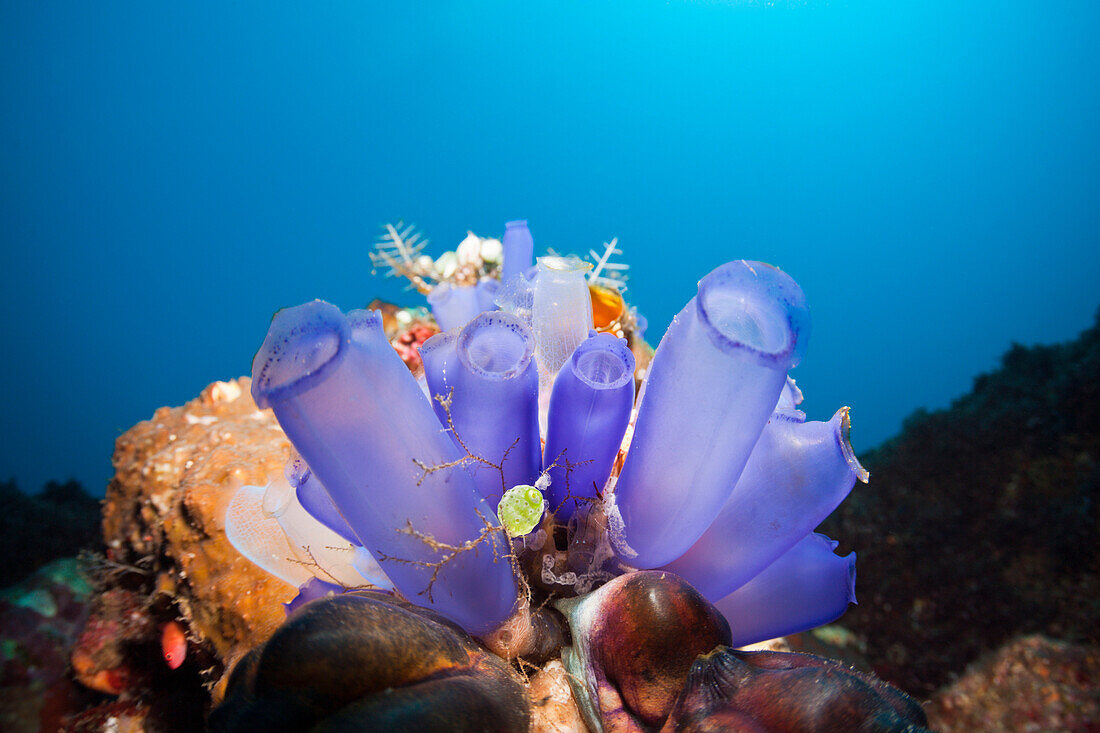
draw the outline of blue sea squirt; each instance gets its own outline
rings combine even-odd
[[[475,633],[485,633],[504,620],[514,607],[517,588],[510,565],[500,560],[508,543],[490,506],[477,494],[472,477],[462,470],[443,470],[422,474],[417,462],[443,466],[462,458],[454,440],[443,432],[429,401],[385,337],[377,312],[353,312],[346,317],[327,302],[316,301],[279,312],[255,361],[252,390],[258,405],[271,408],[289,439],[324,486],[357,538],[376,558],[400,558],[383,569],[403,595],[413,598],[432,585],[431,606]],[[442,568],[428,565],[438,559],[431,543],[422,540],[430,535],[433,542],[456,546],[479,541]]]
[[[884,684],[816,658],[747,657],[733,648],[835,620],[854,599],[854,554],[839,558],[835,542],[812,531],[867,474],[851,451],[847,407],[825,422],[808,421],[798,407],[803,396],[788,375],[804,354],[811,324],[803,292],[789,275],[765,263],[734,260],[708,273],[652,353],[640,336],[645,320],[622,299],[624,266],[613,262],[617,239],[585,260],[552,256],[532,267],[532,239],[526,222],[510,222],[501,242],[470,234],[453,256],[432,260],[411,228],[389,226],[372,257],[426,294],[442,332],[422,343],[423,377],[418,381],[390,344],[400,341],[375,311],[342,311],[320,300],[277,312],[253,366],[252,392],[258,406],[271,408],[296,450],[277,495],[305,519],[292,531],[273,519],[227,520],[231,538],[247,554],[253,526],[282,527],[286,536],[260,543],[256,562],[272,564],[287,546],[299,556],[285,579],[304,591],[277,644],[308,658],[315,627],[331,613],[374,619],[375,628],[346,630],[349,645],[471,650],[468,633],[522,670],[561,654],[578,707],[593,730],[691,730],[792,729],[751,691],[797,677],[798,692],[782,704],[809,711],[790,720],[829,720],[830,709],[863,711],[844,719],[880,731],[924,724],[918,706]],[[499,685],[521,730],[533,710],[514,696],[510,674],[461,662],[460,688],[402,694],[384,703],[373,686],[364,699],[326,703],[324,716],[376,724],[463,697],[462,686]],[[290,680],[288,689],[305,684],[280,662],[271,640],[239,675],[253,691],[232,696],[220,720],[261,721],[250,704],[263,680]],[[267,489],[243,488],[240,495],[270,514]],[[315,558],[324,542],[338,543],[350,560]],[[411,611],[438,624],[403,623]],[[377,665],[410,665],[401,654]],[[344,580],[352,566],[363,582]]]

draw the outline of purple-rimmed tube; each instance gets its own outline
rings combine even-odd
[[[737,647],[803,631],[831,622],[845,613],[850,602],[855,604],[855,552],[841,557],[833,553],[838,543],[821,534],[811,533],[786,552],[751,581],[715,604],[729,623],[732,634],[732,646]]]
[[[818,526],[847,496],[857,480],[867,481],[868,475],[855,456],[848,439],[849,409],[840,408],[829,422],[805,422],[801,412],[776,411],[763,431],[734,489],[711,525],[687,552],[664,568],[685,578],[711,601],[717,601],[748,582]]]
[[[801,289],[788,275],[767,264],[737,260],[719,267],[700,281],[697,295],[676,316],[658,346],[645,383],[629,451],[615,489],[614,506],[609,507],[609,528],[617,554],[627,564],[641,568],[658,568],[683,554],[706,530],[732,490],[762,430],[777,403],[789,370],[800,361],[809,329],[809,316]]]
[[[509,563],[493,559],[509,549],[503,532],[492,532],[478,546],[465,551],[438,569],[419,563],[439,563],[447,553],[433,550],[417,533],[457,546],[484,536],[487,523],[499,523],[492,510],[477,494],[470,478],[463,470],[441,470],[425,474],[417,465],[436,466],[462,458],[453,441],[445,434],[414,378],[385,338],[379,312],[357,312],[345,318],[336,307],[318,300],[278,312],[253,363],[252,395],[260,408],[271,407],[286,435],[327,490],[361,544],[379,559],[385,572],[406,598],[432,608],[478,635],[493,629],[510,614],[517,598],[517,586]]]
[[[393,584],[383,572],[376,558],[359,544],[359,539],[340,513],[332,498],[301,456],[294,452],[284,468],[284,474],[289,484],[294,488],[296,498],[307,513],[323,525],[353,545],[353,556],[349,562],[366,581],[378,588],[392,590]],[[348,318],[358,320],[370,317],[368,311],[353,311]]]
[[[538,377],[533,358],[534,341],[529,328],[517,317],[505,312],[481,313],[464,328],[435,335],[423,344],[420,351],[430,392],[433,396],[450,397],[449,410],[456,438],[472,455],[502,467],[504,477],[495,467],[471,460],[468,465],[480,494],[496,503],[507,488],[520,484],[533,484],[539,473],[541,452],[537,418]],[[438,400],[433,400],[439,421],[447,425],[447,412]]]
[[[325,488],[313,474],[301,456],[294,456],[287,463],[284,469],[285,478],[295,490],[297,499],[304,509],[316,520],[352,544],[358,544],[359,540],[340,514],[338,509]]]
[[[548,429],[543,466],[549,466],[550,485],[547,491],[548,506],[560,523],[565,524],[576,510],[575,501],[566,500],[567,493],[573,497],[592,497],[605,485],[620,447],[634,401],[634,356],[625,340],[606,333],[592,333],[579,345],[561,368],[554,381],[549,407]]]
[[[475,286],[459,286],[445,282],[434,287],[427,296],[427,300],[433,315],[441,330],[445,331],[454,328],[460,328],[477,316],[483,310],[481,302],[482,298],[479,289]]]
[[[299,592],[290,602],[282,604],[288,617],[302,606],[311,601],[344,593],[346,589],[342,586],[327,582],[314,577],[298,588]]]
[[[479,281],[475,287],[477,295],[479,312],[490,312],[499,309],[495,302],[500,289],[500,281],[493,278],[486,278]]]
[[[526,220],[518,220],[505,223],[505,232],[502,239],[503,256],[501,282],[506,284],[516,275],[524,272],[532,265],[533,251],[533,239],[528,227]]]

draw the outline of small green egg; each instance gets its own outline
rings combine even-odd
[[[498,506],[498,516],[509,536],[516,537],[528,534],[537,526],[543,514],[545,507],[545,501],[542,494],[536,487],[528,485],[518,485],[505,492]]]

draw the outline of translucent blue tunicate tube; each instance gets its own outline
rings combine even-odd
[[[506,283],[501,283],[494,298],[494,303],[503,311],[517,316],[530,327],[532,323],[532,316],[534,300],[534,290],[538,272],[537,266],[533,266],[518,274]]]
[[[615,505],[609,515],[612,542],[621,560],[640,569],[660,567],[683,554],[705,531],[732,490],[761,431],[777,403],[789,369],[799,362],[810,326],[802,291],[788,275],[767,264],[738,260],[721,266],[701,280],[697,294],[674,319],[658,346],[644,386],[631,445],[615,490]]]
[[[369,583],[383,590],[393,590],[393,584],[384,573],[374,556],[360,545],[353,545],[351,564],[360,575]]]
[[[503,312],[483,313],[461,329],[435,335],[423,344],[420,351],[430,392],[433,398],[450,399],[448,408],[436,399],[435,408],[440,422],[447,426],[448,412],[454,428],[454,438],[474,456],[503,468],[503,481],[500,470],[477,460],[467,462],[479,492],[494,502],[499,501],[505,490],[519,484],[533,484],[539,473],[541,455],[537,418],[537,373],[533,358],[534,343],[530,330],[518,317]]]
[[[794,379],[788,376],[777,405],[775,409],[790,411],[797,410],[797,406],[803,401],[803,396]]]
[[[384,335],[379,312],[352,312],[347,319],[333,305],[316,301],[278,312],[253,363],[252,395],[261,408],[271,407],[286,435],[327,490],[361,544],[377,558],[386,574],[405,597],[448,616],[475,634],[485,633],[509,616],[518,595],[510,563],[499,558],[509,550],[504,533],[486,529],[499,523],[492,510],[478,495],[468,474],[460,469],[425,470],[461,459],[454,442],[442,431],[426,397]],[[450,553],[433,542],[457,546],[476,541],[480,543],[438,566]]]
[[[295,490],[297,499],[304,509],[316,520],[353,544],[358,544],[359,540],[343,518],[328,493],[300,456],[294,456],[285,466],[284,473],[287,480]]]
[[[434,287],[427,297],[432,314],[441,330],[448,330],[462,327],[484,310],[482,303],[484,296],[476,286],[459,286],[444,282]]]
[[[855,602],[855,552],[841,557],[833,553],[838,543],[821,534],[811,533],[786,552],[756,577],[736,591],[715,603],[729,623],[732,634],[731,646],[738,647],[811,629],[834,620],[844,614],[849,604]]]
[[[495,302],[500,289],[500,282],[492,278],[486,278],[481,280],[477,283],[476,288],[479,312],[490,312],[499,309]]]
[[[868,474],[855,457],[848,439],[849,425],[848,408],[841,408],[829,422],[804,422],[801,411],[777,411],[763,431],[733,491],[711,525],[686,553],[664,567],[689,582],[711,601],[717,601],[745,584],[819,525],[848,496],[857,478],[866,482]]]
[[[574,497],[592,497],[604,487],[621,444],[634,401],[634,357],[625,340],[607,333],[597,334],[593,331],[574,351],[557,373],[549,405],[548,429],[543,466],[549,466],[550,485],[547,491],[548,506],[560,523],[565,524],[576,510],[576,501],[565,497]]]
[[[516,275],[524,272],[532,265],[533,257],[533,239],[528,227],[526,219],[507,222],[505,232],[502,239],[503,258],[501,282],[506,284]]]

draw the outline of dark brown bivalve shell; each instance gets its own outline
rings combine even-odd
[[[692,667],[682,694],[661,733],[717,733],[721,731],[784,733],[800,733],[806,731],[860,731],[866,733],[927,733],[927,719],[919,704],[903,692],[872,676],[857,671],[837,662],[806,654],[774,652],[741,652],[721,646],[712,653],[699,658]]]
[[[592,731],[638,731],[659,728],[670,713],[695,659],[719,645],[730,644],[730,629],[724,617],[692,587],[676,575],[661,571],[640,571],[617,577],[589,595],[556,602],[569,619],[574,645],[563,649],[563,658],[578,703]]]
[[[477,645],[461,628],[437,614],[378,592],[362,591],[310,602],[289,618],[270,640],[244,657],[231,674],[225,702],[210,715],[212,731],[349,731],[353,730],[480,731],[527,731],[530,719],[530,705],[517,675],[505,662]]]

